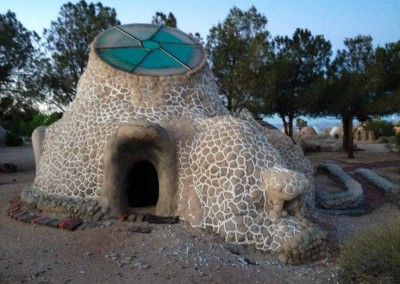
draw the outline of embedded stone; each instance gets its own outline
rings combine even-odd
[[[288,263],[288,257],[284,254],[280,254],[279,256],[279,260],[284,263]]]
[[[142,66],[127,66],[144,63],[143,58],[135,58],[139,53],[129,55],[130,60],[124,61],[124,54],[119,54],[117,48],[110,54],[109,45],[120,44],[119,39],[125,37],[124,30],[151,31],[154,26],[134,24],[106,30],[96,38],[89,55],[89,61],[77,87],[76,96],[60,120],[46,128],[37,129],[32,140],[35,151],[36,177],[31,187],[26,189],[21,196],[34,208],[42,208],[49,211],[60,206],[70,213],[94,220],[105,219],[130,213],[137,216],[154,215],[161,217],[178,216],[193,226],[217,232],[228,242],[250,244],[263,251],[274,249],[283,253],[283,246],[288,250],[295,248],[293,238],[305,248],[317,239],[322,241],[327,237],[314,230],[307,232],[310,223],[303,217],[298,218],[301,208],[314,207],[314,184],[311,164],[304,158],[301,148],[293,145],[292,141],[278,130],[272,129],[267,130],[248,114],[231,114],[224,106],[220,99],[220,93],[213,74],[206,63],[206,54],[204,48],[182,32],[168,27],[155,27],[155,31],[168,34],[180,44],[191,43],[186,47],[197,55],[180,65],[180,55],[170,54],[179,61],[171,61],[171,56],[153,63],[158,67],[151,70]],[[157,47],[159,42],[146,37],[139,48],[146,48],[146,52]],[[283,255],[282,262],[297,263],[297,259]],[[280,245],[271,245],[271,239],[275,236],[280,236]],[[47,203],[47,195],[63,201]],[[108,60],[115,55],[119,57],[111,65]],[[173,68],[167,67],[168,62],[174,62]],[[134,72],[150,72],[151,74],[138,74]],[[108,38],[116,39],[112,43],[108,42]],[[115,62],[125,62],[122,66]]]

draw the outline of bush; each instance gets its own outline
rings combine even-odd
[[[394,137],[394,143],[398,151],[400,151],[400,133],[397,133]]]
[[[389,137],[395,135],[395,133],[394,124],[390,122],[378,119],[374,119],[366,122],[364,127],[365,129],[373,132],[374,134],[376,139],[381,138],[379,137],[385,136]]]
[[[339,276],[344,283],[356,282],[369,283],[396,283],[400,278],[400,223],[388,225],[377,225],[364,230],[352,236],[343,246],[339,260]]]
[[[389,143],[389,141],[390,137],[384,136],[382,136],[380,137],[376,140],[378,143]]]
[[[38,127],[44,125],[42,126],[47,126],[58,120],[60,118],[60,114],[56,113],[49,115],[41,113],[36,113],[29,122],[27,122],[21,121],[18,126],[20,134],[24,135],[25,136],[31,136],[33,131]]]
[[[13,147],[16,146],[22,146],[23,144],[23,138],[20,136],[16,134],[9,132],[7,132],[6,137],[6,145],[9,146]]]

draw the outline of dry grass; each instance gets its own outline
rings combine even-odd
[[[345,283],[355,282],[368,283],[398,283],[400,276],[400,221],[395,223],[383,225],[375,225],[365,229],[355,234],[346,241],[342,248],[339,260],[339,273],[341,280]]]

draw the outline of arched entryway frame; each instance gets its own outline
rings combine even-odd
[[[175,212],[175,200],[177,184],[176,142],[166,129],[158,125],[145,121],[135,121],[121,126],[109,139],[104,152],[104,178],[100,198],[102,205],[111,208],[111,214],[117,215],[128,212],[133,207],[148,206],[155,202],[155,208],[153,214],[160,216],[172,216]],[[157,200],[155,200],[155,194],[159,194]],[[132,190],[132,184],[128,183],[136,183]],[[148,191],[144,191],[146,187],[150,187]]]

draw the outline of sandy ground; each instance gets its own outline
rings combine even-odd
[[[17,195],[34,180],[34,160],[31,146],[27,146],[16,148],[0,147],[0,164],[11,162],[18,166],[18,172],[11,174],[0,173],[0,283],[181,283],[337,283],[337,252],[330,258],[298,266],[283,265],[272,255],[259,252],[250,247],[246,248],[227,244],[217,236],[207,233],[203,230],[192,228],[183,222],[173,225],[156,225],[144,223],[116,222],[106,222],[103,226],[71,232],[23,223],[10,218],[5,214],[9,199]],[[314,215],[330,232],[331,242],[338,247],[349,235],[370,224],[400,220],[399,205],[384,199],[378,206],[365,215],[357,217],[333,216],[318,212]],[[334,160],[343,164],[365,163],[371,165],[378,163],[381,171],[383,162],[392,161],[390,171],[397,171],[392,163],[400,163],[400,155],[387,152],[381,147],[380,151],[367,151],[357,152],[354,160],[348,161],[343,153],[312,153],[307,156],[315,165],[324,160]],[[151,228],[151,233],[147,234],[130,232],[131,228],[139,225]]]

